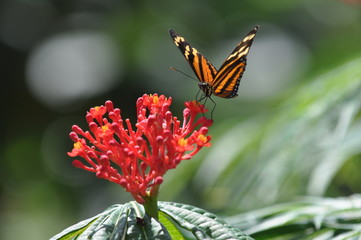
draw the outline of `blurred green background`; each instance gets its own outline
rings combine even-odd
[[[0,239],[47,239],[74,223],[94,215],[111,205],[131,200],[129,194],[115,184],[97,179],[93,174],[72,167],[70,158],[65,154],[73,147],[68,135],[73,124],[85,127],[85,113],[90,107],[102,104],[110,98],[122,111],[122,116],[135,120],[135,100],[145,93],[158,93],[173,97],[172,111],[180,117],[183,107],[183,102],[194,99],[198,89],[195,81],[169,69],[171,65],[193,76],[189,65],[171,40],[167,29],[173,28],[218,67],[244,36],[256,25],[261,26],[248,57],[248,65],[239,89],[239,97],[232,99],[212,98],[218,103],[214,115],[215,122],[210,131],[213,138],[213,147],[202,150],[197,157],[180,165],[179,169],[168,172],[160,194],[160,200],[192,204],[218,213],[233,214],[294,199],[303,195],[328,196],[344,196],[360,192],[361,125],[360,116],[361,86],[361,2],[356,0],[326,0],[272,1],[249,0],[239,1],[172,1],[58,0],[48,1],[2,0],[0,4],[1,103],[4,108],[1,119],[2,131],[0,138]]]

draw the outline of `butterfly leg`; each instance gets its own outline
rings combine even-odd
[[[206,105],[206,103],[208,100],[209,98],[210,100],[213,104],[213,107],[211,113],[211,118],[213,121],[213,113],[215,109],[217,104],[216,103],[210,96],[205,96],[207,95],[203,94],[202,95],[200,98],[196,97],[197,104],[201,104]],[[205,116],[204,112],[202,112],[203,116]],[[204,101],[202,104],[203,99]],[[198,92],[197,95],[198,97]]]
[[[203,104],[204,106],[207,100],[207,98],[205,94],[201,94],[200,98],[199,95],[201,91],[201,89],[199,89],[196,95],[196,99],[195,97],[198,106],[200,107],[200,104],[202,104],[202,102],[205,98],[205,100]],[[205,116],[204,111],[203,113],[203,109],[202,112],[203,116]]]
[[[212,102],[214,104],[213,108],[211,112],[211,118],[213,122],[213,113],[215,109],[217,104],[216,103],[211,97],[208,97]]]
[[[202,94],[199,98],[199,95],[201,91],[201,89],[199,89],[197,93],[195,98],[197,102],[199,102],[203,100],[204,98],[204,97]]]

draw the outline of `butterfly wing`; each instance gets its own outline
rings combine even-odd
[[[215,67],[199,52],[195,48],[191,47],[189,43],[182,37],[178,35],[175,31],[169,30],[171,36],[175,44],[180,50],[190,65],[200,82],[204,83],[201,88],[208,97],[212,94],[212,89],[208,86],[214,81],[217,71]]]
[[[218,71],[214,79],[210,84],[213,89],[214,95],[225,98],[232,98],[238,96],[237,93],[241,78],[245,70],[247,58],[247,55],[253,42],[253,40],[258,30],[259,26],[255,26],[246,36],[236,47],[222,65]]]

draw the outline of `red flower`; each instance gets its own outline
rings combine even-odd
[[[158,187],[162,183],[164,174],[170,169],[174,168],[183,160],[191,159],[203,146],[210,146],[211,137],[207,135],[208,127],[212,125],[212,121],[204,117],[196,118],[199,113],[203,113],[207,110],[197,102],[186,102],[182,122],[172,115],[168,108],[173,100],[162,95],[144,95],[137,100],[137,122],[134,131],[129,119],[122,120],[120,109],[113,107],[112,101],[107,101],[104,106],[91,108],[86,117],[90,131],[84,131],[74,124],[70,136],[74,143],[74,148],[67,154],[71,157],[81,156],[89,164],[85,165],[81,160],[73,160],[73,166],[97,173],[96,176],[119,184],[132,194],[136,201],[142,204],[148,196],[156,195]]]

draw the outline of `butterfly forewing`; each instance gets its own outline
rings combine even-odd
[[[217,72],[216,68],[199,52],[194,48],[190,46],[190,44],[182,37],[178,35],[175,31],[171,30],[170,31],[171,37],[172,37],[175,44],[180,50],[190,65],[199,80],[202,82],[210,83],[213,82],[215,76],[216,76]]]
[[[258,26],[251,30],[241,42],[237,46],[224,62],[218,71],[216,69],[203,55],[194,48],[193,49],[187,41],[172,30],[169,31],[176,45],[181,51],[197,76],[197,78],[203,83],[199,86],[203,91],[206,97],[210,97],[212,93],[218,97],[227,98],[232,98],[237,96],[238,89],[240,81],[246,66],[246,57],[253,42],[253,40],[258,30]]]
[[[212,85],[213,89],[214,95],[225,98],[229,98],[236,97],[241,78],[245,70],[246,66],[247,58],[246,58],[255,36],[258,30],[258,26],[257,26],[249,32],[246,36],[237,46],[232,52],[221,66],[216,76]]]

